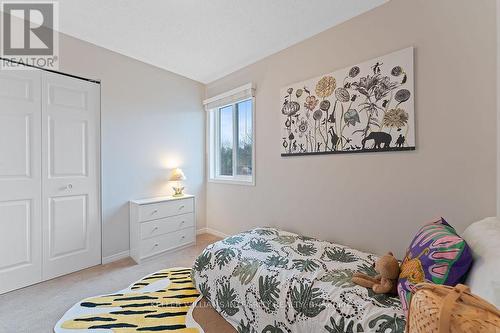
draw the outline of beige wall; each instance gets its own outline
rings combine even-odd
[[[179,164],[184,170],[188,179],[186,183],[187,191],[197,196],[197,220],[199,229],[205,226],[204,147],[204,112],[201,105],[204,89],[202,84],[175,74],[62,34],[60,41],[60,71],[101,80],[102,146],[102,200],[103,222],[103,256],[106,257],[129,250],[129,223],[128,200],[133,199],[168,194],[172,192],[167,183],[169,168]]]
[[[497,45],[497,96],[497,157],[497,203],[497,209],[496,214],[497,218],[500,218],[500,176],[499,178],[500,170],[500,0],[496,0],[496,15],[497,23],[496,21]]]
[[[421,223],[442,215],[461,231],[474,220],[496,214],[496,13],[494,0],[393,0],[386,4],[208,85],[206,91],[207,98],[251,81],[257,84],[256,107],[256,187],[207,183],[207,223],[209,227],[227,233],[233,233],[259,225],[270,225],[381,253],[390,249],[401,255]],[[415,46],[416,137],[417,151],[405,152],[280,158],[280,90],[284,85],[340,69],[408,46]]]

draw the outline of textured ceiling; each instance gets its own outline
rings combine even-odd
[[[153,65],[204,83],[210,82],[338,24],[382,4],[387,0],[177,0],[61,0],[60,5],[60,30],[67,34]]]

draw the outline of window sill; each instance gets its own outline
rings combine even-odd
[[[233,185],[253,186],[255,186],[255,182],[254,179],[250,179],[240,178],[241,179],[235,178],[226,178],[228,179],[220,178],[209,178],[208,181],[210,183],[228,184]]]

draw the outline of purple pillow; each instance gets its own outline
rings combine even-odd
[[[472,254],[468,245],[444,219],[441,218],[436,221],[423,226],[415,236],[407,252],[402,264],[398,282],[398,293],[400,297],[405,314],[407,314],[412,293],[416,284],[424,282],[454,286],[458,283],[463,282],[468,271],[472,263]]]

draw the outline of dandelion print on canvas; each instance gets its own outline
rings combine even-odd
[[[281,93],[282,156],[315,154],[369,152],[415,150],[413,55],[413,48],[411,47],[372,60],[312,79],[284,87]]]

